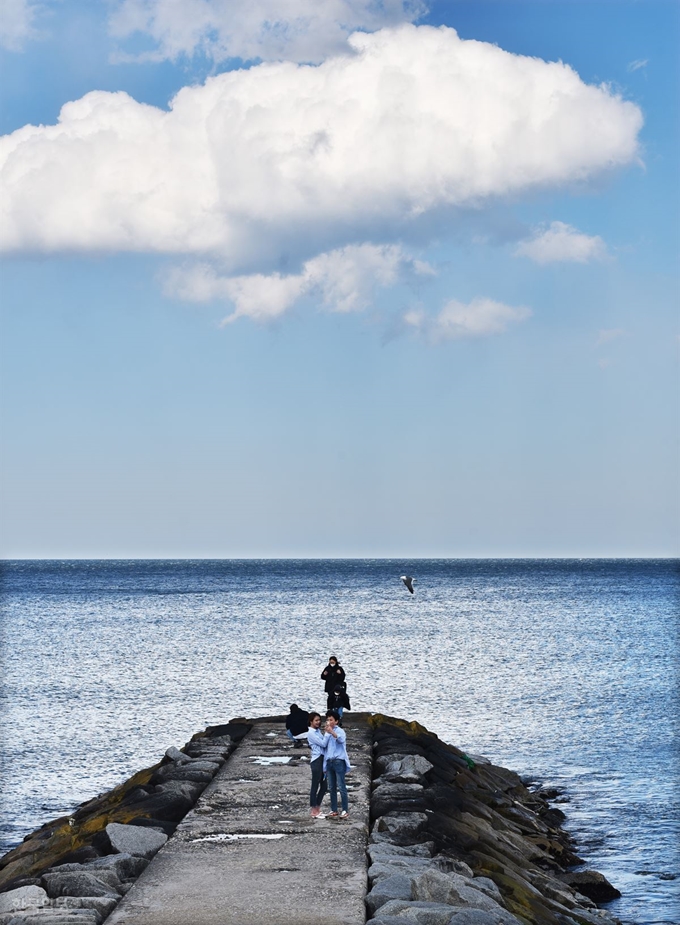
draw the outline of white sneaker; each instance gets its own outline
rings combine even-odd
[[[349,814],[348,813],[348,812],[343,810],[340,814],[340,818],[347,818]]]

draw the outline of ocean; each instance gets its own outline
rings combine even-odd
[[[326,707],[320,674],[332,652],[345,668],[352,708],[418,720],[449,743],[513,769],[534,783],[564,789],[562,808],[587,866],[601,871],[624,895],[606,907],[628,925],[680,924],[680,825],[678,777],[678,643],[680,572],[676,560],[251,560],[135,561],[15,561],[2,564],[2,649],[0,850],[7,851],[30,831],[160,759],[168,745],[181,745],[195,732],[234,717],[286,713],[291,701],[320,711]],[[400,580],[402,573],[416,576],[415,594],[411,596]]]

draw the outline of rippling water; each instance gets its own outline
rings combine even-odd
[[[567,789],[566,820],[588,865],[602,871],[624,894],[608,908],[628,924],[680,923],[678,835],[677,661],[680,578],[677,562],[666,560],[366,560],[16,562],[3,564],[2,812],[0,830],[2,851],[16,844],[30,830],[158,760],[169,744],[182,745],[195,731],[238,715],[285,713],[291,700],[319,710],[325,705],[319,675],[331,651],[345,667],[353,708],[418,719],[443,739],[543,783]],[[398,579],[406,570],[418,578],[413,598]]]

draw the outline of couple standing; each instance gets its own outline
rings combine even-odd
[[[310,764],[312,777],[310,796],[311,817],[322,818],[321,805],[324,795],[328,791],[330,795],[331,810],[328,817],[348,818],[348,800],[345,776],[350,767],[346,746],[346,733],[339,725],[339,716],[337,711],[329,710],[326,716],[324,731],[321,730],[321,715],[315,712],[310,713],[309,726],[307,740],[311,750]],[[338,814],[338,789],[340,791],[342,811]]]

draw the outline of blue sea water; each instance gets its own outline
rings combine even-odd
[[[602,871],[624,894],[607,908],[628,925],[679,924],[678,700],[677,673],[680,576],[677,560],[359,560],[166,561],[9,561],[2,565],[2,680],[0,766],[3,784],[0,824],[0,850],[15,846],[27,832],[158,760],[169,745],[182,745],[196,730],[237,717],[284,713],[291,701],[319,710],[325,706],[319,675],[332,651],[345,667],[353,707],[419,720],[446,741],[511,768],[537,783],[565,788],[567,823],[588,866]],[[416,576],[416,594],[411,596],[398,579],[404,572]]]

